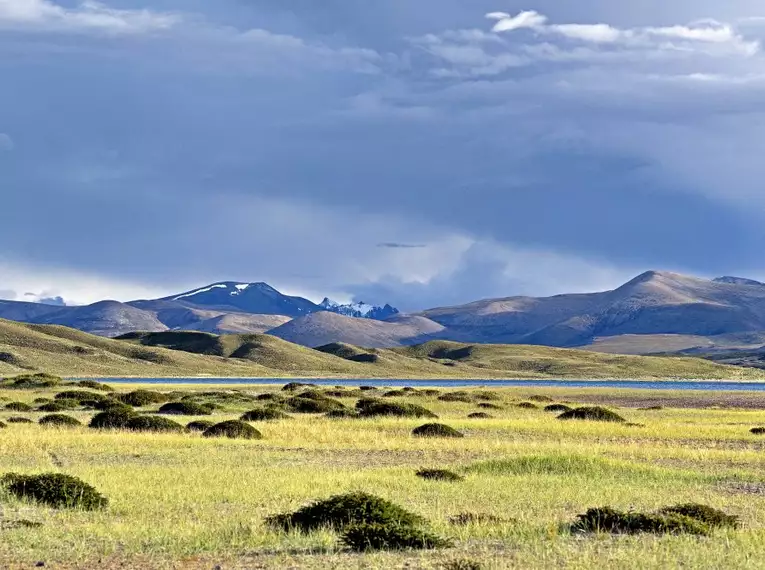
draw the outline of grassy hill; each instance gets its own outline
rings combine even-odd
[[[695,358],[626,356],[542,347],[503,345],[472,345],[443,341],[433,341],[417,346],[388,349],[364,349],[338,343],[312,350],[268,335],[216,335],[194,332],[134,333],[120,339],[107,339],[60,326],[34,325],[0,320],[0,375],[10,375],[28,371],[43,371],[68,376],[111,376],[176,377],[180,376],[261,377],[304,376],[378,378],[653,378],[696,378],[765,381],[764,371],[721,365]]]

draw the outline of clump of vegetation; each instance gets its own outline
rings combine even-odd
[[[419,395],[427,397],[436,397],[440,395],[441,391],[437,389],[424,389],[419,391]]]
[[[42,397],[38,397],[33,400],[33,403],[38,404],[38,405],[48,403],[52,401],[50,398]]]
[[[418,427],[412,431],[412,435],[418,437],[431,437],[454,438],[461,438],[465,435],[448,425],[437,423],[429,423]]]
[[[424,479],[451,482],[456,482],[463,481],[464,477],[449,470],[443,469],[421,469],[416,472],[416,476]]]
[[[111,400],[109,397],[102,394],[83,390],[69,390],[57,393],[54,397],[54,400],[58,401],[63,400],[71,400],[76,401],[80,406],[84,402],[91,402]]]
[[[297,413],[327,413],[334,410],[344,409],[345,407],[342,403],[336,400],[320,395],[320,398],[299,396],[291,398],[285,401],[285,404],[290,411]]]
[[[24,374],[7,379],[3,381],[4,387],[22,389],[28,389],[51,388],[59,385],[63,382],[60,377],[44,373],[38,373],[34,374]]]
[[[706,505],[694,503],[687,503],[663,508],[658,511],[660,515],[676,515],[685,516],[701,522],[713,528],[738,528],[740,524],[738,517],[726,513],[718,509]]]
[[[544,412],[557,413],[563,413],[572,410],[572,408],[564,404],[551,404],[544,407]]]
[[[481,570],[485,567],[479,561],[467,559],[456,559],[448,562],[444,564],[443,569],[446,570]]]
[[[362,399],[357,402],[356,407],[360,416],[365,417],[388,416],[420,418],[437,418],[438,416],[429,410],[416,404],[387,402],[375,399]]]
[[[382,394],[382,397],[405,397],[409,395],[408,392],[398,389],[396,390],[391,390],[387,391]]]
[[[49,413],[53,413],[65,411],[70,410],[77,407],[77,402],[70,400],[58,400],[56,401],[49,402],[38,407],[37,411]]]
[[[765,427],[755,427],[750,429],[750,433],[754,435],[765,435]]]
[[[535,410],[539,408],[538,407],[537,405],[531,402],[523,402],[516,404],[516,407],[523,409]]]
[[[424,523],[424,519],[385,499],[362,492],[353,492],[346,494],[333,496],[327,499],[314,502],[291,513],[285,513],[271,516],[266,519],[267,523],[288,532],[292,529],[307,533],[322,528],[330,528],[340,530],[350,525],[366,523],[373,524],[390,524],[402,526],[417,526]]]
[[[258,401],[279,401],[284,398],[280,394],[272,393],[265,393],[257,396],[254,399]]]
[[[74,385],[85,388],[88,388],[105,392],[114,392],[115,390],[113,387],[93,380],[82,380],[75,383]]]
[[[89,423],[89,427],[96,429],[125,429],[129,421],[138,415],[131,409],[113,409],[96,414]]]
[[[680,505],[676,507],[668,507],[656,513],[624,512],[609,507],[591,508],[585,513],[577,516],[577,520],[572,526],[572,530],[582,532],[602,532],[614,534],[635,534],[642,533],[665,534],[684,534],[705,535],[710,533],[712,528],[716,526],[729,526],[732,518],[737,525],[737,519],[705,506],[699,505]]]
[[[609,409],[597,406],[591,407],[582,407],[570,410],[557,417],[561,420],[584,420],[622,423],[627,422],[624,418]]]
[[[183,426],[167,418],[156,416],[134,416],[125,423],[125,429],[132,431],[140,432],[175,433],[185,431]]]
[[[123,403],[133,407],[140,407],[167,402],[169,398],[167,395],[158,392],[147,390],[136,390],[131,392],[118,395],[116,398]]]
[[[296,391],[304,388],[315,387],[317,386],[314,384],[295,382],[291,382],[283,386],[282,390],[287,391]]]
[[[553,398],[543,395],[533,395],[528,398],[528,399],[535,402],[542,403],[550,403],[554,402]]]
[[[452,542],[421,528],[393,523],[359,523],[346,527],[343,531],[341,537],[342,542],[351,550],[359,552],[375,550],[433,549],[438,548],[447,548],[452,546]]]
[[[452,392],[441,395],[437,398],[439,401],[450,402],[456,402],[471,403],[475,400],[469,393],[463,392]]]
[[[500,410],[502,409],[502,406],[490,403],[481,403],[477,404],[478,407],[483,409]]]
[[[29,424],[34,423],[31,419],[24,417],[20,417],[16,416],[14,417],[10,417],[5,420],[9,423],[16,424]]]
[[[239,419],[246,422],[259,421],[269,421],[285,419],[289,419],[291,417],[275,408],[260,408],[251,410],[243,414]]]
[[[659,405],[654,405],[656,406],[643,407],[638,409],[642,411],[659,411],[663,410],[663,407]]]
[[[1,421],[0,422],[0,429],[6,428],[7,426],[8,425]]]
[[[246,423],[238,420],[231,420],[215,424],[203,432],[203,437],[224,437],[234,439],[262,439],[262,435],[258,430]]]
[[[158,412],[163,414],[184,415],[188,416],[211,415],[211,406],[188,401],[182,401],[180,402],[170,402],[163,405],[159,408]]]
[[[185,426],[189,431],[204,432],[215,424],[215,422],[203,420],[198,420],[190,422]]]
[[[11,402],[5,406],[5,409],[9,411],[22,412],[30,412],[34,409],[30,405],[22,402]]]
[[[70,416],[63,414],[50,414],[40,418],[39,423],[41,425],[59,427],[77,427],[82,425],[80,421]]]
[[[104,509],[108,504],[108,499],[103,496],[92,486],[73,476],[57,473],[51,473],[36,475],[24,475],[13,473],[8,473],[0,480],[0,484],[11,494],[20,499],[32,500],[53,508],[66,508],[88,510]]]
[[[491,419],[494,417],[489,414],[484,412],[473,412],[475,413],[471,413],[466,416],[470,419]]]
[[[486,525],[495,524],[504,524],[512,521],[491,514],[483,513],[463,512],[448,519],[450,524],[457,526],[479,525],[482,524]]]
[[[120,409],[129,411],[133,411],[132,407],[119,401],[108,398],[100,401],[88,402],[83,402],[84,405],[90,408],[101,411],[107,411],[111,410]]]
[[[377,390],[377,388],[373,386],[361,386],[360,385],[359,390],[364,391],[373,391]]]

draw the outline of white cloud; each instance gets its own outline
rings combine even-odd
[[[560,34],[568,38],[573,39],[597,43],[604,43],[615,42],[624,36],[624,33],[617,29],[605,24],[592,24],[588,25],[578,24],[564,24],[549,27],[545,29]]]
[[[495,12],[487,14],[486,17],[492,19],[498,19],[492,30],[494,33],[504,32],[527,28],[534,29],[541,29],[547,21],[547,17],[542,15],[535,11],[524,11],[515,16],[510,16],[506,14]]]
[[[181,19],[178,14],[156,12],[148,9],[133,10],[115,9],[98,2],[88,0],[73,8],[68,8],[47,0],[0,0],[0,27],[27,30],[45,30],[79,32],[98,32],[112,34],[138,34],[168,29],[177,24]]]

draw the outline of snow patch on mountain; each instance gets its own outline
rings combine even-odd
[[[215,284],[208,287],[200,289],[174,297],[173,300],[177,300],[190,297],[206,292],[210,291],[216,288],[227,288],[226,284]]]
[[[365,318],[377,320],[383,320],[400,312],[397,309],[387,304],[382,307],[368,304],[363,302],[358,302],[345,304],[341,304],[326,298],[318,305],[323,309],[327,311],[346,316],[360,318]]]

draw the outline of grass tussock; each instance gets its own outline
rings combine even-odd
[[[351,550],[358,552],[381,550],[433,549],[440,548],[447,548],[453,546],[452,541],[438,536],[425,529],[412,526],[387,523],[357,523],[344,528],[341,537],[342,542]]]
[[[621,423],[627,422],[622,416],[606,408],[597,406],[590,407],[582,407],[570,410],[557,417],[561,420],[582,420],[606,422]]]
[[[464,477],[449,470],[443,469],[421,469],[416,472],[416,476],[422,479],[449,482],[459,482],[464,481]]]
[[[551,413],[563,413],[571,411],[573,408],[567,405],[563,404],[552,404],[545,406],[544,411]]]
[[[396,417],[421,418],[437,418],[438,416],[429,410],[421,406],[415,404],[407,403],[387,402],[375,399],[362,399],[357,402],[356,408],[360,416],[365,417],[391,416]]]
[[[82,425],[80,421],[73,417],[63,414],[50,414],[40,418],[39,423],[41,425],[51,427],[66,427],[64,428],[79,427]]]
[[[187,430],[194,432],[203,432],[215,425],[215,422],[206,420],[198,420],[190,422],[186,425]]]
[[[412,435],[416,437],[443,438],[463,438],[464,434],[453,428],[447,425],[439,423],[427,423],[412,430]]]
[[[8,473],[0,479],[0,484],[12,495],[19,499],[33,501],[53,508],[64,509],[96,510],[105,508],[108,504],[108,499],[100,494],[94,487],[75,477],[69,475],[57,473],[49,473],[37,475],[25,475],[13,473]]]
[[[34,421],[26,417],[14,416],[6,419],[7,422],[11,424],[30,424],[34,423]]]
[[[215,424],[203,432],[203,436],[209,438],[221,438],[238,439],[257,440],[262,439],[262,435],[260,431],[246,423],[238,420],[231,420]]]
[[[208,415],[212,415],[212,409],[210,405],[196,403],[189,401],[182,401],[178,402],[171,402],[164,404],[159,408],[158,413],[164,414],[177,415],[193,416]]]
[[[90,420],[89,427],[95,429],[105,429],[110,430],[125,429],[129,421],[138,415],[131,409],[115,409],[98,413]]]
[[[180,433],[186,430],[183,426],[167,418],[156,416],[136,416],[129,419],[123,428],[130,431],[139,432],[170,433]]]
[[[274,408],[257,408],[244,413],[240,418],[240,420],[245,422],[264,421],[274,421],[278,420],[289,419],[290,416]]]
[[[143,407],[163,403],[168,401],[168,396],[158,392],[147,390],[136,390],[128,393],[121,394],[116,398],[123,403],[133,407]]]
[[[23,402],[11,402],[5,405],[5,409],[9,411],[20,412],[31,412],[33,409],[33,407]]]

